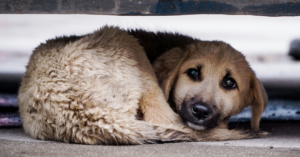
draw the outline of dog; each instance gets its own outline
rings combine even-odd
[[[94,144],[135,144],[190,141],[214,141],[253,138],[264,136],[266,132],[258,132],[260,119],[267,104],[267,94],[242,54],[234,49],[229,45],[220,41],[203,41],[179,34],[160,32],[155,33],[142,30],[123,30],[117,27],[106,26],[92,33],[82,36],[58,37],[41,44],[34,50],[29,62],[19,90],[18,99],[23,126],[26,133],[37,139],[46,140],[62,141],[71,143]],[[250,105],[252,105],[252,115],[251,126],[254,131],[228,130],[227,125],[230,116],[237,114]]]

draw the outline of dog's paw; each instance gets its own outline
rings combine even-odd
[[[265,136],[269,134],[269,133],[264,131],[260,131],[246,130],[247,131],[243,131],[243,135],[244,134],[248,136],[250,137],[248,138],[260,138]]]

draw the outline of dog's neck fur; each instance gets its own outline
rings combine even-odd
[[[137,29],[135,30],[128,30],[128,33],[138,39],[141,45],[143,46],[147,56],[151,63],[153,63],[157,57],[158,57],[165,52],[173,48],[178,47],[184,50],[186,46],[196,41],[197,40],[187,36],[176,33],[159,32],[153,33],[155,32],[149,32],[141,29]]]

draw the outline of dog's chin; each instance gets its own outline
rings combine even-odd
[[[202,131],[206,129],[206,126],[200,125],[196,125],[192,123],[188,122],[185,124],[189,127],[198,131]]]

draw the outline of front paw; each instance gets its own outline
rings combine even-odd
[[[243,132],[245,134],[253,138],[260,138],[265,136],[269,134],[270,133],[263,131],[259,131],[247,130]]]

